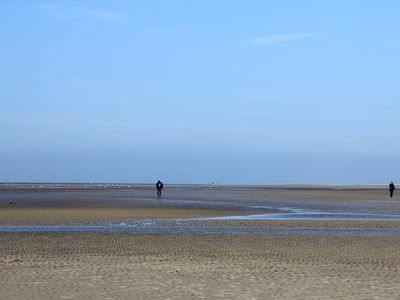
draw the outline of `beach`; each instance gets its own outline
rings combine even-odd
[[[388,198],[386,186],[171,186],[164,189],[162,198],[158,199],[152,186],[142,185],[68,186],[9,185],[0,187],[0,299],[252,299],[396,299],[400,291],[400,200]]]
[[[202,299],[268,300],[359,299],[400,299],[400,144],[398,140],[400,101],[399,77],[400,73],[400,1],[209,1],[87,1],[50,0],[30,1],[0,0],[0,129],[0,300],[107,299],[129,300]]]

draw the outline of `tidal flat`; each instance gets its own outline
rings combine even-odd
[[[162,198],[157,198],[153,185],[79,184],[0,184],[0,264],[1,298],[6,299],[197,299],[339,299],[347,298],[368,299],[382,298],[395,300],[400,291],[400,197],[389,198],[386,186],[304,186],[300,185],[270,186],[166,185]]]

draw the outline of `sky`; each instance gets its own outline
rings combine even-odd
[[[400,1],[337,0],[215,1],[110,1],[42,1],[0,0],[0,182],[154,182],[159,179],[167,183],[271,184],[288,183],[386,183],[390,180],[400,181],[400,117],[400,32]]]

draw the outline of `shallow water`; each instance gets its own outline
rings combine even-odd
[[[376,214],[354,213],[347,213],[325,212],[318,212],[302,210],[297,210],[297,212],[279,213],[264,214],[246,215],[225,216],[217,217],[213,217],[201,218],[201,220],[324,220],[328,221],[343,220],[353,220],[378,221],[393,220],[400,221],[400,215],[384,214]]]

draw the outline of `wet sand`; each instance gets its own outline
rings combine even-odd
[[[282,213],[299,210],[341,213],[400,215],[400,200],[388,198],[385,186],[262,186],[254,187],[176,186],[165,188],[162,199],[157,199],[152,186],[61,186],[0,186],[0,299],[219,299],[397,299],[400,291],[400,220],[357,220],[243,220],[239,219],[213,220],[208,217]],[[29,225],[63,225],[67,227],[89,225],[88,230],[79,232],[53,231],[34,231]],[[13,228],[10,233],[3,229],[8,225],[28,225],[24,233]],[[105,226],[103,231],[96,231],[92,224]],[[115,225],[117,230],[107,230]]]
[[[13,205],[0,208],[0,225],[107,225],[123,223],[134,223],[143,220],[161,219],[166,220],[174,218],[196,218],[239,214],[245,214],[245,212],[232,211],[198,208],[198,209],[165,207],[161,208],[151,206],[143,207],[131,205],[122,207],[117,205],[111,206],[99,206],[95,205],[87,206],[64,206],[45,205],[29,206],[25,205],[21,206]]]

